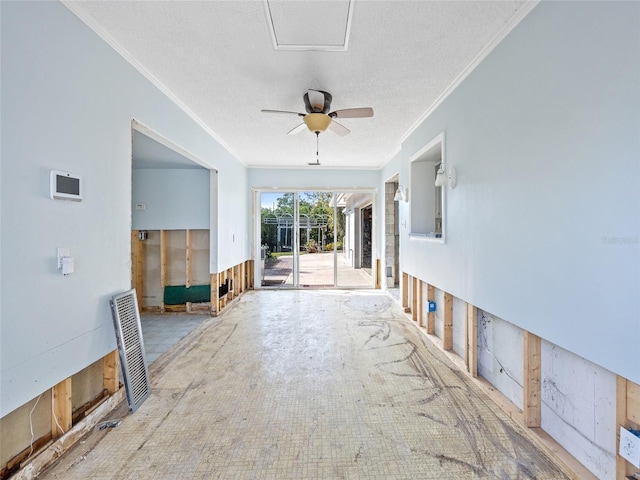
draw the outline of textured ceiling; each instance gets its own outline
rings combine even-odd
[[[325,131],[319,138],[319,159],[324,168],[377,168],[385,164],[398,150],[402,139],[474,59],[512,20],[524,5],[522,1],[374,1],[365,0],[315,1],[133,1],[64,1],[64,3],[92,28],[153,77],[195,116],[245,165],[263,167],[302,167],[316,160],[316,137],[306,130],[293,137],[286,133],[301,122],[298,117],[260,113],[261,108],[304,112],[303,94],[310,88],[328,91],[333,95],[332,110],[359,107],[374,107],[374,118],[340,120],[352,133],[343,137]],[[334,44],[340,35],[346,36],[347,51],[273,48],[274,30],[278,41],[294,44]],[[350,7],[352,11],[350,29],[344,18]]]

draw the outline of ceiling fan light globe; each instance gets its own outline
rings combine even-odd
[[[322,132],[326,131],[332,120],[328,115],[320,113],[311,113],[304,116],[303,120],[307,127],[310,131],[315,133]]]

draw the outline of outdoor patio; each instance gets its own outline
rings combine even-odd
[[[309,253],[299,255],[299,281],[300,287],[334,287],[334,256],[333,252]],[[288,255],[267,259],[265,266],[262,285],[268,287],[278,287],[289,288],[293,286],[293,256]],[[342,252],[338,252],[337,258],[338,286],[342,288],[360,287],[369,288],[374,287],[370,269],[356,269],[351,266],[351,260],[345,259]]]

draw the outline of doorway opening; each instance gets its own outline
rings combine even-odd
[[[215,210],[217,179],[216,172],[204,164],[195,156],[133,119],[132,124],[131,243],[131,277],[141,315],[141,322],[144,338],[145,353],[149,364],[209,318],[211,306],[211,274],[215,257],[211,242],[215,240],[215,225],[209,212]]]
[[[258,284],[265,288],[371,288],[373,284],[372,264],[373,252],[372,244],[373,234],[373,194],[369,192],[301,191],[255,192],[260,211],[259,226],[259,261],[257,266]]]

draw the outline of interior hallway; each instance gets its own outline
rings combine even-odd
[[[153,393],[134,415],[126,414],[122,409],[111,416],[123,419],[119,427],[94,433],[69,452],[43,478],[71,479],[286,478],[448,479],[473,478],[524,479],[558,479],[564,476],[539,450],[527,441],[517,426],[450,364],[449,360],[406,318],[398,304],[385,294],[371,291],[288,291],[250,291],[220,317],[209,321],[174,347],[172,362],[157,362],[151,370]]]

